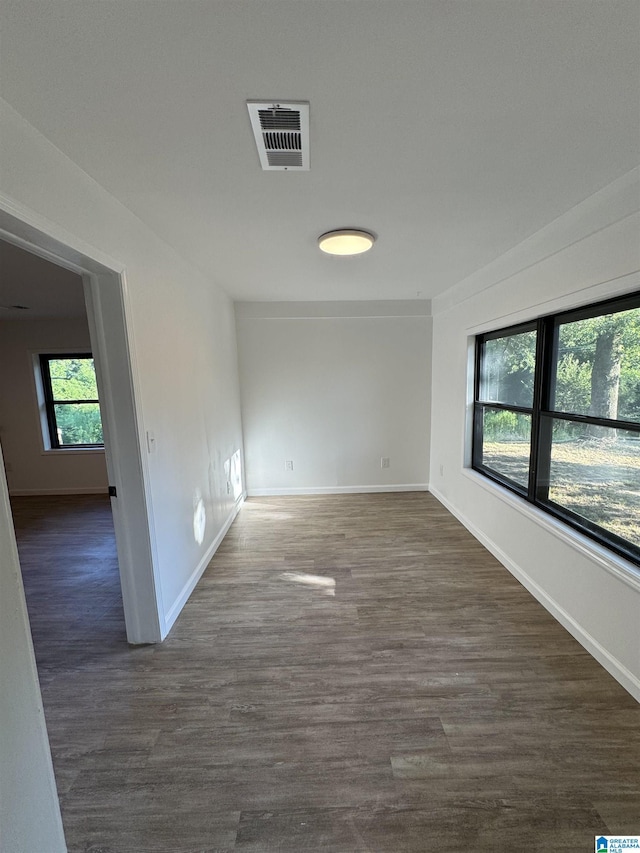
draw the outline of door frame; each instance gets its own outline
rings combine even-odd
[[[105,452],[109,482],[117,492],[111,499],[127,638],[130,644],[160,643],[167,632],[161,593],[148,461],[141,439],[145,434],[139,401],[140,397],[133,336],[127,318],[131,316],[125,271],[122,265],[92,247],[80,244],[54,224],[0,195],[0,238],[76,273],[82,277],[103,422]],[[3,464],[0,475],[6,479]]]

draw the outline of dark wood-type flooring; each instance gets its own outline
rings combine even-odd
[[[12,502],[66,836],[71,853],[273,853],[399,853],[513,851],[592,851],[595,834],[640,833],[640,707],[460,524],[428,493],[249,499],[164,644],[130,649],[125,638],[109,503],[101,498],[18,498]]]

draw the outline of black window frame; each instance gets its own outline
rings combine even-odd
[[[551,407],[554,391],[556,357],[558,346],[559,328],[564,324],[640,307],[640,291],[578,308],[542,316],[534,320],[480,334],[475,339],[473,423],[471,467],[480,474],[508,489],[516,495],[634,563],[640,566],[640,547],[550,500],[549,489],[553,425],[554,421],[561,420],[630,431],[640,436],[640,422],[599,417],[558,410]],[[485,400],[480,397],[482,364],[484,345],[488,341],[532,330],[537,333],[532,407],[527,407]],[[485,410],[503,410],[531,415],[531,434],[528,483],[526,488],[483,463],[483,432],[484,414]]]
[[[67,405],[94,403],[100,404],[100,399],[64,400],[56,400],[54,396],[50,371],[49,362],[55,360],[90,359],[95,362],[92,352],[78,352],[66,353],[39,353],[39,363],[47,424],[50,449],[55,450],[69,450],[104,449],[104,443],[89,443],[61,444],[58,438],[58,428],[55,410],[55,404],[61,404]]]

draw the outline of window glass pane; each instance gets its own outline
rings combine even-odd
[[[640,422],[640,308],[559,325],[558,333],[558,349],[555,370],[555,399],[552,406],[555,410],[612,419],[622,419]]]
[[[55,404],[54,408],[59,445],[63,446],[83,444],[103,444],[103,434],[99,407],[99,403],[82,403],[78,404]]]
[[[535,367],[536,335],[535,330],[485,341],[482,352],[480,386],[480,398],[485,401],[500,402],[505,404],[531,407],[533,400],[533,388]]]
[[[95,373],[94,362],[92,358],[57,358],[48,360],[54,401],[75,400],[98,400],[98,394]]]
[[[483,415],[483,436],[482,459],[483,464],[525,488],[528,484],[530,459],[531,419],[530,415],[503,410],[485,409]]]
[[[640,547],[640,433],[599,427],[599,435],[590,434],[591,426],[574,422],[555,420],[553,424],[549,492],[550,500],[614,534]]]

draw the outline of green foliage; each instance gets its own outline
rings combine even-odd
[[[93,358],[59,358],[49,360],[49,368],[54,399],[57,402],[67,400],[98,400],[98,395]]]
[[[483,433],[485,441],[525,440],[529,440],[530,436],[531,421],[529,416],[505,410],[496,410],[484,409]]]
[[[625,418],[635,421],[640,421],[640,367],[635,367],[629,366],[621,372],[620,383],[620,398],[619,409]]]
[[[536,331],[531,331],[488,340],[484,347],[482,390],[483,399],[510,404],[528,406],[532,405],[535,367],[536,339]]]
[[[65,445],[90,444],[103,444],[103,433],[99,407],[98,403],[82,403],[80,404],[59,404],[55,406],[56,418],[60,444]]]
[[[580,361],[571,351],[563,355],[558,364],[556,378],[555,408],[561,411],[582,413],[588,410],[591,390],[591,366],[587,363]]]
[[[615,351],[613,355],[620,365],[617,416],[625,419],[640,420],[640,308],[564,324],[560,327],[558,357],[556,397],[556,408],[569,412],[588,413],[592,394],[592,374],[598,340],[608,339]]]

